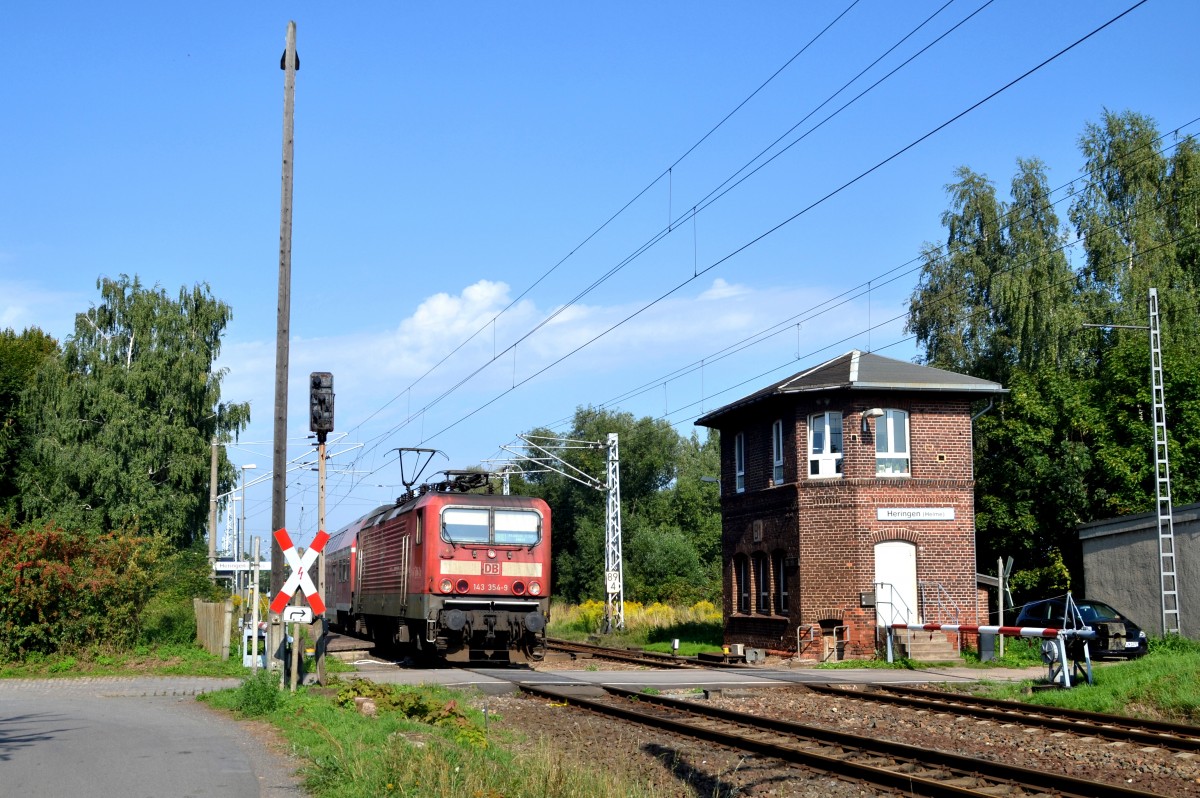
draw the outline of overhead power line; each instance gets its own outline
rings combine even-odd
[[[667,167],[559,260],[544,272],[522,292],[491,318],[439,360],[406,388],[363,420],[356,428],[361,426],[413,388],[494,323],[593,239],[603,231],[663,179],[670,176],[675,168],[679,165],[795,61],[849,13],[861,0],[853,0],[848,6],[773,73]]]
[[[707,208],[796,144],[941,41],[993,2],[988,0],[953,26],[841,107],[750,172],[735,180],[790,133],[844,91],[885,57],[918,32],[954,1],[950,0],[905,35],[765,148],[705,196],[699,209]],[[494,352],[491,360],[399,423],[371,441],[384,440],[430,409],[493,362],[505,356],[568,309],[576,305],[587,295],[649,250],[671,233],[689,214],[685,213],[673,220],[615,265],[512,342],[500,352]],[[820,38],[852,8],[854,3],[813,38],[784,65],[695,144],[609,219],[516,298],[405,389],[368,417],[372,417],[398,399],[492,325],[536,286],[663,178],[670,175],[675,167],[747,102]],[[694,219],[699,208],[693,207],[690,213]],[[375,447],[368,445],[367,452]]]
[[[605,335],[663,301],[701,276],[714,269],[781,229],[805,214],[858,182],[935,135],[1001,94],[1024,80],[1098,34],[1140,6],[1145,4],[1146,0],[1141,0],[1128,8],[1061,49],[1057,52],[984,97],[942,123],[875,164],[811,203],[738,247],[702,270],[697,270],[695,275],[681,282],[657,298],[647,303],[579,346],[527,377],[521,380],[491,399],[450,424],[427,436],[422,437],[422,443],[435,439],[473,416],[508,394],[549,370],[564,360],[577,354]],[[456,385],[454,390],[480,373],[489,364],[485,364],[474,371]],[[435,401],[429,404],[417,414],[422,414],[451,392],[447,391]],[[384,434],[393,434],[400,428],[407,425],[407,421]],[[510,348],[504,351],[509,352]]]

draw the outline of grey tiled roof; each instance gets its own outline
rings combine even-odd
[[[875,354],[854,350],[791,376],[702,416],[694,423],[704,426],[733,410],[753,404],[773,396],[835,390],[903,391],[960,393],[986,395],[1006,392],[998,383],[944,370],[885,357]]]

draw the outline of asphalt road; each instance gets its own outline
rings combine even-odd
[[[236,680],[148,678],[71,680],[0,680],[0,793],[25,798],[59,798],[76,795],[98,798],[145,798],[217,796],[224,798],[296,798],[303,795],[293,774],[295,764],[265,744],[266,736],[257,734],[252,726],[196,702],[194,694],[237,684]]]

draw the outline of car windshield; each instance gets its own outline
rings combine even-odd
[[[1066,605],[1061,599],[1027,604],[1020,614],[1020,621],[1023,625],[1035,622],[1048,624],[1054,626],[1069,624],[1066,618]],[[1102,602],[1081,601],[1076,603],[1081,620],[1086,624],[1121,620],[1120,614],[1110,606]]]
[[[1099,602],[1080,602],[1078,606],[1081,616],[1085,622],[1091,622],[1095,621],[1100,622],[1111,621],[1120,619],[1120,614],[1106,604]]]
[[[1063,604],[1059,601],[1044,601],[1025,606],[1021,613],[1020,619],[1022,623],[1034,622],[1043,623],[1061,619],[1063,615]]]

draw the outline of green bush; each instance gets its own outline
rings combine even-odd
[[[270,714],[278,708],[281,698],[278,674],[263,670],[250,677],[246,678],[238,689],[233,709],[248,717],[258,717]]]
[[[1159,654],[1186,654],[1195,655],[1200,654],[1200,642],[1185,638],[1174,633],[1162,638],[1151,638],[1148,642],[1148,652]]]
[[[353,708],[357,697],[371,698],[379,713],[395,713],[417,722],[450,729],[456,741],[464,745],[487,746],[487,739],[484,733],[459,706],[457,699],[442,700],[438,695],[425,689],[376,683],[356,678],[338,685],[338,704],[346,708]]]
[[[140,614],[152,590],[152,569],[163,548],[158,541],[126,531],[101,534],[68,530],[52,523],[34,524],[15,529],[0,521],[0,660],[22,659],[30,654],[79,653],[98,643],[119,646],[133,645],[140,635]]]
[[[188,549],[174,552],[157,560],[153,575],[154,591],[141,614],[141,643],[151,645],[192,644],[196,638],[196,623],[193,599],[200,598],[211,601],[220,600],[226,596],[219,587],[211,580],[206,548],[200,543]]]

